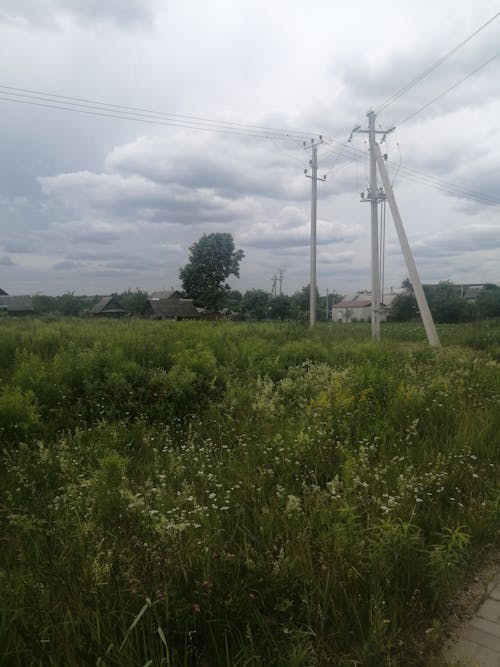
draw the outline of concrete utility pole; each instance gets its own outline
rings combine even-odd
[[[380,297],[379,254],[378,221],[378,206],[377,167],[374,153],[375,141],[375,122],[376,114],[371,110],[368,114],[369,128],[370,173],[370,187],[369,196],[371,207],[371,288],[372,293],[371,306],[371,324],[372,338],[375,340],[380,340]]]
[[[430,346],[440,347],[440,342],[431,313],[418,273],[402,221],[384,161],[377,143],[374,147],[375,158],[382,178],[383,185],[389,202],[392,215],[411,281]]]
[[[316,284],[316,265],[317,243],[317,180],[326,181],[326,175],[322,177],[317,177],[317,146],[323,143],[321,135],[317,144],[312,139],[310,146],[312,150],[312,156],[310,162],[312,175],[307,175],[307,168],[304,172],[306,177],[311,178],[312,183],[311,194],[311,235],[310,258],[310,327],[313,328],[316,323],[316,293],[317,289]],[[307,147],[306,141],[303,147]]]
[[[378,204],[386,196],[379,191],[377,183],[377,166],[375,154],[376,138],[376,134],[383,134],[385,136],[395,128],[384,130],[375,130],[376,113],[371,109],[367,114],[368,120],[368,130],[361,130],[359,125],[352,130],[350,141],[353,133],[367,133],[369,137],[370,173],[370,184],[367,197],[362,196],[362,201],[369,201],[371,205],[371,319],[372,340],[380,340],[380,293],[381,289],[380,278],[380,272],[378,222]]]

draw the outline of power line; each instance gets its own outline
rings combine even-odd
[[[7,97],[2,97],[1,100],[30,104],[63,110],[82,113],[86,111],[94,115],[105,115],[115,118],[121,118],[161,125],[161,124],[207,130],[211,128],[215,131],[225,131],[252,136],[270,135],[285,139],[294,138],[298,140],[316,134],[312,132],[247,124],[188,115],[177,114],[138,107],[133,107],[89,99],[56,94],[16,87],[0,85],[0,93]]]
[[[419,108],[411,114],[401,121],[396,124],[399,126],[411,119],[418,114],[427,108],[446,95],[472,76],[485,67],[498,57],[500,56],[500,51],[494,55],[475,69],[460,80],[456,82],[447,89],[431,100]]]
[[[430,66],[418,75],[402,88],[395,93],[379,106],[376,110],[377,114],[392,104],[406,93],[424,78],[433,72],[450,57],[464,46],[496,19],[500,16],[500,12],[498,12],[494,15],[462,41],[441,57]]]
[[[451,195],[471,199],[489,206],[493,206],[500,205],[500,198],[495,197],[474,191],[458,184],[452,183],[399,164],[394,168],[397,174],[402,178],[406,180],[411,180]],[[347,146],[330,138],[324,141],[327,145],[331,146],[333,150],[325,150],[333,155],[340,155],[347,161],[355,162],[355,158],[353,154],[360,158],[365,156],[364,151],[352,147],[352,153],[349,152]]]

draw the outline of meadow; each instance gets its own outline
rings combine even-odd
[[[250,667],[425,665],[432,629],[438,629],[448,601],[484,554],[500,545],[500,321],[439,326],[443,349],[429,349],[419,324],[384,324],[380,344],[370,342],[368,324],[321,325],[313,333],[299,324],[117,321],[15,319],[0,319],[0,660],[3,665],[52,665]]]

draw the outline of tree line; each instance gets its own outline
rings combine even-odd
[[[485,284],[477,293],[476,299],[472,300],[463,295],[460,286],[456,285],[449,281],[443,281],[435,285],[424,285],[424,289],[434,320],[438,323],[457,323],[489,318],[500,317],[500,287],[494,284]],[[417,302],[410,282],[407,278],[401,285],[406,291],[397,295],[391,305],[389,312],[389,318],[394,321],[409,321],[419,317]]]
[[[309,284],[303,287],[290,296],[285,294],[274,295],[262,289],[250,289],[243,293],[230,287],[227,281],[230,276],[240,277],[239,268],[244,256],[243,250],[235,248],[233,237],[229,232],[205,234],[189,248],[190,252],[188,262],[179,272],[183,295],[193,300],[195,305],[210,311],[224,311],[234,319],[306,320],[309,316]],[[475,300],[468,299],[461,292],[460,287],[448,281],[444,281],[436,285],[423,286],[434,320],[439,323],[455,323],[500,316],[500,287],[493,284],[486,285],[478,292]],[[37,294],[33,298],[34,312],[40,314],[57,314],[78,316],[91,309],[99,301],[99,296],[76,296],[73,292],[55,297]],[[419,317],[417,304],[409,278],[401,283],[405,291],[397,295],[388,311],[389,319],[395,321],[408,321]],[[119,293],[114,293],[126,311],[132,314],[143,315],[149,294],[141,289],[129,290]],[[343,299],[339,294],[334,293],[328,304],[317,292],[317,319],[328,319],[327,308]]]

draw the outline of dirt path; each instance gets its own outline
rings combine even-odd
[[[443,646],[429,663],[429,667],[500,667],[500,554],[497,552],[488,558],[474,578],[450,604],[450,615],[443,624],[442,629]]]

